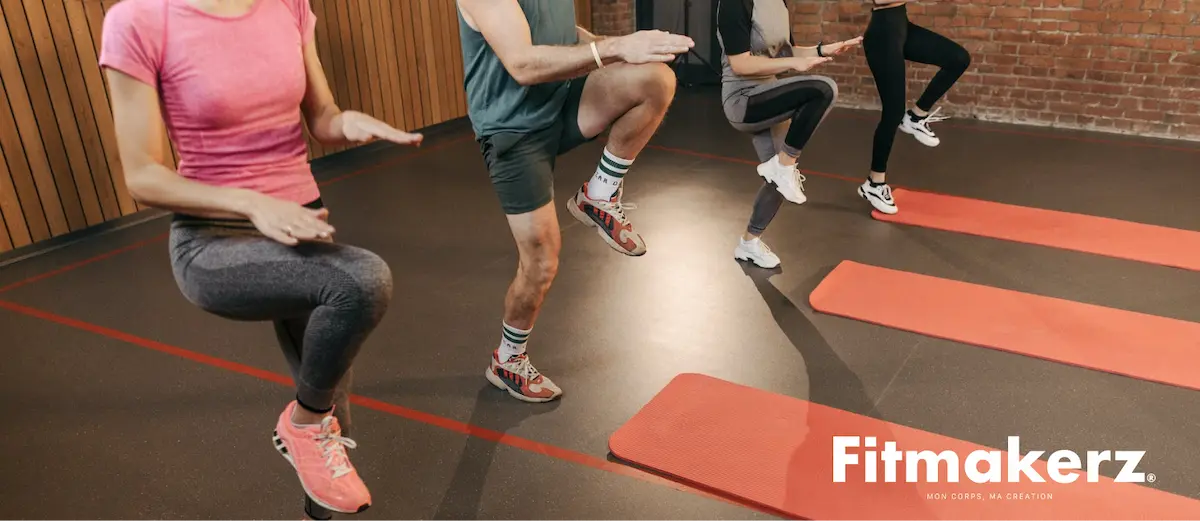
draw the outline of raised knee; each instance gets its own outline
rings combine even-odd
[[[959,47],[952,56],[948,64],[948,67],[957,71],[964,71],[971,65],[972,58],[969,52],[965,48]]]
[[[676,86],[676,77],[670,67],[662,63],[644,64],[639,68],[640,72],[638,80],[639,90],[651,98],[660,101],[669,101],[674,97]]]
[[[818,85],[818,89],[821,94],[822,99],[826,101],[829,105],[833,105],[838,100],[839,90],[837,84],[832,78],[822,78],[822,81]]]
[[[367,252],[345,268],[345,277],[337,284],[340,303],[351,306],[377,318],[381,318],[391,301],[393,289],[393,277],[389,266],[383,259],[372,253]]]

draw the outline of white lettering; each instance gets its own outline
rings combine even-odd
[[[957,483],[959,470],[958,455],[952,451],[944,451],[938,454],[928,450],[921,451],[908,451],[906,465],[906,480],[910,482],[920,481],[918,477],[920,463],[925,461],[926,469],[926,483],[939,483],[939,461],[945,461],[947,468],[947,481],[951,483]]]
[[[1140,472],[1135,472],[1137,465],[1145,455],[1145,451],[1122,451],[1118,450],[1116,453],[1116,460],[1125,462],[1125,464],[1114,480],[1115,482],[1134,483],[1145,483],[1145,474]]]
[[[965,464],[965,470],[969,479],[976,483],[998,483],[1002,481],[1002,474],[1001,467],[1003,454],[999,451],[973,451],[967,458]],[[985,473],[979,471],[979,462],[988,462],[988,471]]]
[[[834,436],[834,482],[841,483],[846,481],[846,467],[849,465],[854,465],[858,464],[858,456],[855,454],[847,454],[847,448],[859,446],[859,439],[857,436]]]
[[[1075,452],[1067,450],[1059,450],[1050,455],[1048,468],[1051,479],[1059,483],[1072,483],[1078,479],[1079,474],[1072,472],[1063,472],[1064,469],[1077,470],[1081,468],[1081,463],[1079,457]],[[1064,461],[1069,463],[1064,465]]]
[[[1038,460],[1045,451],[1031,451],[1023,457],[1020,456],[1019,437],[1011,435],[1008,439],[1008,481],[1015,483],[1020,482],[1020,474],[1024,473],[1032,482],[1045,482],[1044,478],[1034,470],[1032,466],[1034,462]]]

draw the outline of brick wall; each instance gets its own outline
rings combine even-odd
[[[909,4],[910,20],[958,41],[972,53],[973,65],[942,103],[944,114],[988,120],[1200,140],[1200,0],[938,0]],[[860,0],[807,0],[793,3],[796,44],[809,46],[820,40],[843,40],[863,33],[870,17],[869,4]],[[878,96],[861,50],[819,69],[839,82],[845,105],[878,108]],[[911,104],[932,75],[933,67],[909,63],[909,95]]]
[[[592,20],[593,26],[592,30],[595,34],[611,36],[631,34],[636,30],[635,0],[592,0]]]

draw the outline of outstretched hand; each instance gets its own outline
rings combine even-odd
[[[826,56],[837,56],[862,44],[863,36],[844,41],[822,45],[821,48],[822,53]]]
[[[798,72],[806,72],[819,65],[833,60],[829,57],[807,56],[805,57],[796,57],[792,58],[792,69]]]
[[[614,54],[626,63],[634,64],[655,63],[668,63],[674,60],[677,55],[684,54],[693,48],[696,43],[689,37],[658,30],[644,30],[625,36],[613,38],[607,40]]]
[[[344,111],[341,115],[342,119],[341,124],[343,134],[347,140],[358,143],[363,143],[379,139],[390,141],[397,144],[419,146],[423,141],[423,135],[418,133],[411,133],[398,130],[383,122],[360,112],[352,111]]]

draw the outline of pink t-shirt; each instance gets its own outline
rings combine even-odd
[[[307,88],[303,55],[304,46],[314,37],[315,17],[307,0],[257,0],[249,12],[239,17],[221,17],[205,13],[183,0],[122,0],[110,9],[104,20],[100,66],[117,70],[157,88],[169,134],[180,157],[178,172],[184,177],[210,185],[243,188],[302,204],[319,199],[319,192],[307,160],[307,146],[300,107]]]

